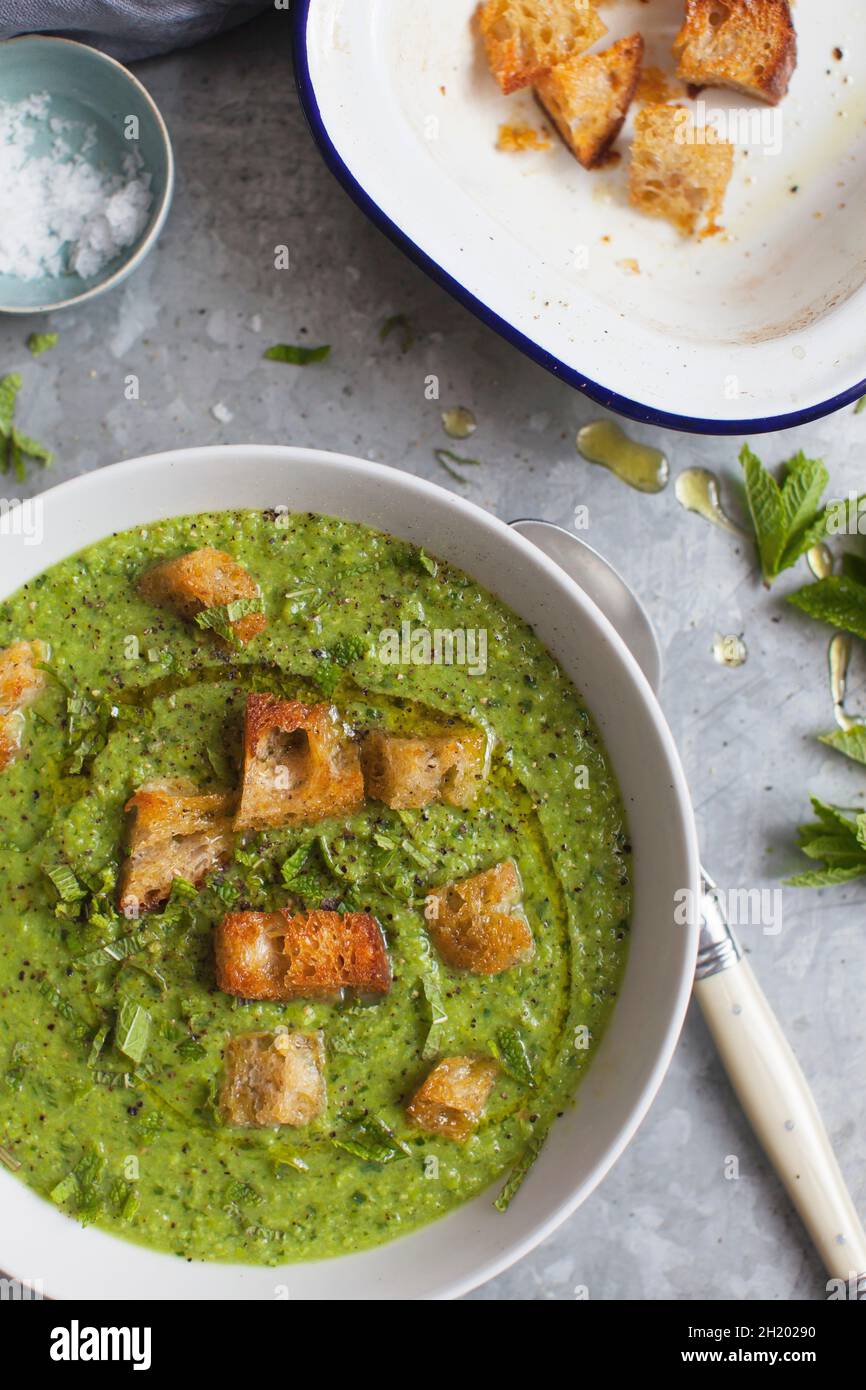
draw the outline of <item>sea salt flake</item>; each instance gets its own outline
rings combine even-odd
[[[97,144],[96,127],[50,115],[51,98],[47,93],[35,93],[17,102],[0,102],[0,272],[25,280],[74,272],[84,279],[91,278],[142,235],[153,199],[150,177],[138,152],[125,154],[121,173],[109,174],[90,165],[84,155]],[[47,146],[51,153],[37,154],[34,148],[39,134],[54,136]]]

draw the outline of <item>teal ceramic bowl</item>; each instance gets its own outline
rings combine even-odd
[[[73,147],[81,131],[89,132],[81,150],[86,160],[100,172],[110,175],[122,172],[125,157],[136,150],[141,158],[141,173],[149,174],[151,201],[146,222],[137,238],[89,279],[65,269],[59,274],[26,279],[10,274],[0,274],[0,312],[25,314],[58,309],[85,301],[117,285],[139,265],[154,244],[164,224],[170,205],[174,182],[174,161],[167,128],[152,98],[138,80],[118,62],[88,46],[65,39],[33,35],[0,42],[0,102],[19,102],[35,94],[47,93],[51,99],[49,116],[74,123],[67,142]],[[40,121],[28,157],[46,155],[56,134]],[[9,189],[0,189],[0,205],[8,193]],[[135,132],[137,139],[127,139],[127,132]]]

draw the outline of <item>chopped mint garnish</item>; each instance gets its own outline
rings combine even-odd
[[[415,333],[410,318],[404,313],[399,313],[386,318],[383,322],[379,332],[380,341],[385,342],[393,331],[400,329],[400,349],[403,354],[409,351],[415,341]]]
[[[0,378],[0,473],[7,473],[12,469],[18,481],[23,481],[26,473],[26,460],[30,458],[46,466],[52,461],[53,455],[49,450],[18,429],[14,422],[17,399],[23,381],[19,373],[11,373]]]
[[[821,887],[848,881],[866,875],[866,811],[855,812],[853,820],[841,809],[812,797],[811,803],[818,820],[799,827],[800,848],[807,857],[823,864],[823,868],[806,871],[787,880],[790,885],[802,887]]]
[[[22,385],[22,379],[19,373],[11,373],[0,378],[0,434],[7,438],[11,432],[14,419],[17,397]]]
[[[138,1065],[143,1061],[149,1044],[152,1021],[150,1013],[140,1005],[129,999],[123,999],[118,1013],[115,1028],[115,1046]]]
[[[844,521],[851,510],[857,515],[861,499],[821,507],[822,497],[830,478],[822,461],[808,458],[800,451],[786,464],[783,482],[779,484],[748,446],[744,445],[739,456],[745,479],[746,493],[764,581],[769,586],[780,572],[793,566],[803,554],[835,530],[845,530]]]
[[[68,865],[60,865],[54,868],[44,870],[54,886],[62,902],[69,903],[81,900],[87,895],[87,891],[80,883]]]
[[[32,1060],[31,1048],[28,1043],[20,1040],[13,1045],[10,1055],[10,1064],[5,1075],[6,1084],[12,1091],[20,1091],[23,1087],[25,1075]]]
[[[506,1212],[537,1158],[543,1145],[546,1135],[546,1130],[531,1138],[523,1155],[516,1163],[504,1185],[494,1202],[494,1207],[501,1213]]]
[[[431,1060],[439,1055],[442,1049],[442,1037],[444,1028],[448,1021],[448,1017],[445,1007],[438,966],[431,956],[425,959],[421,983],[430,1018],[430,1025],[422,1051],[423,1060]]]
[[[449,476],[462,485],[466,485],[468,481],[451,465],[456,464],[462,467],[469,466],[480,466],[481,461],[478,459],[461,456],[446,448],[436,448],[434,452],[434,458]]]
[[[499,1031],[495,1040],[490,1041],[490,1052],[501,1064],[504,1069],[512,1078],[529,1087],[535,1087],[536,1083],[532,1065],[526,1046],[519,1032],[512,1028],[506,1028]]]
[[[410,1153],[408,1146],[397,1138],[387,1124],[377,1117],[368,1117],[355,1124],[343,1135],[332,1140],[333,1145],[363,1160],[381,1165],[404,1158]]]
[[[353,663],[361,660],[367,655],[367,643],[357,635],[338,639],[331,648],[327,649],[321,657],[314,673],[314,680],[326,696],[330,697],[336,689],[340,681],[343,669]]]
[[[267,349],[264,354],[265,359],[301,366],[325,360],[329,356],[331,349],[330,345],[323,345],[315,347],[308,347],[300,345],[278,344]]]
[[[21,1162],[14,1155],[7,1146],[0,1145],[0,1162],[10,1171],[14,1172],[21,1168]]]
[[[264,599],[260,596],[252,598],[241,598],[224,605],[219,605],[204,609],[195,616],[196,624],[203,630],[212,630],[227,642],[235,644],[237,640],[233,625],[242,619],[253,614],[261,614],[264,610]]]
[[[37,357],[55,347],[59,339],[59,334],[55,332],[33,332],[28,336],[27,347],[33,356]]]

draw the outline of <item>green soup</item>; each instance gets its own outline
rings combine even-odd
[[[0,1157],[21,1179],[77,1219],[186,1258],[271,1263],[340,1254],[383,1242],[436,1218],[489,1186],[503,1211],[552,1123],[573,1096],[615,1000],[626,951],[630,899],[628,827],[611,766],[583,700],[525,623],[461,572],[388,535],[328,517],[248,512],[183,517],[113,536],[41,575],[0,606],[0,647],[36,637],[51,645],[47,686],[27,714],[21,754],[0,776]],[[117,874],[124,853],[125,803],[136,788],[153,779],[186,778],[205,790],[234,787],[239,780],[244,703],[250,690],[334,704],[353,729],[410,732],[469,725],[487,731],[493,748],[489,778],[470,809],[440,804],[401,813],[373,800],[349,817],[242,837],[229,867],[132,923],[117,913]],[[355,904],[379,919],[395,976],[382,1000],[247,1002],[219,993],[214,976],[213,928],[227,910],[274,910],[300,891],[305,906]],[[222,1125],[216,1104],[227,1037],[281,1026],[324,1032],[328,1112],[306,1128],[238,1129]],[[493,977],[451,972],[430,943],[424,916],[425,892],[512,857],[519,869],[536,950],[531,960]],[[135,583],[149,563],[206,545],[231,552],[261,585],[269,626],[243,650],[140,598]],[[463,1144],[411,1127],[404,1106],[439,1057],[492,1054],[503,1063],[481,1122]],[[452,646],[429,651],[422,634],[452,633]],[[395,1143],[369,1147],[370,1125]]]

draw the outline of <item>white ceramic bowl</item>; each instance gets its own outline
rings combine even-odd
[[[677,753],[656,698],[618,635],[582,591],[536,548],[474,504],[403,472],[338,455],[285,447],[220,447],[186,450],[129,461],[62,484],[39,497],[44,535],[39,546],[7,534],[0,549],[0,599],[50,565],[113,532],[164,517],[215,509],[285,507],[334,515],[390,531],[460,566],[527,619],[583,693],[601,728],[627,807],[634,852],[635,905],[630,951],[620,999],[573,1107],[556,1123],[537,1163],[507,1215],[494,1211],[491,1190],[442,1220],[383,1247],[334,1260],[271,1268],[185,1262],[77,1225],[0,1168],[0,1268],[26,1281],[41,1280],[46,1293],[60,1298],[195,1299],[421,1299],[455,1297],[502,1270],[547,1235],[593,1191],[633,1135],[661,1083],[677,1040],[691,989],[696,951],[696,931],[673,925],[674,891],[698,886],[697,844],[689,797]]]
[[[777,109],[722,89],[705,89],[701,98],[739,148],[724,211],[725,237],[683,239],[668,223],[644,216],[627,202],[628,127],[619,145],[624,157],[618,167],[587,173],[557,139],[548,151],[507,155],[495,149],[499,123],[542,123],[529,89],[504,98],[492,78],[471,27],[474,0],[293,0],[296,76],[305,114],[328,165],[363,211],[442,285],[523,352],[601,404],[638,420],[697,432],[737,434],[786,428],[830,413],[866,393],[866,352],[862,328],[866,285],[862,230],[866,151],[866,44],[862,43],[863,0],[823,0],[794,7],[800,56],[789,94]],[[601,10],[611,40],[639,29],[647,42],[647,63],[673,71],[672,42],[682,20],[684,0],[619,0]]]

